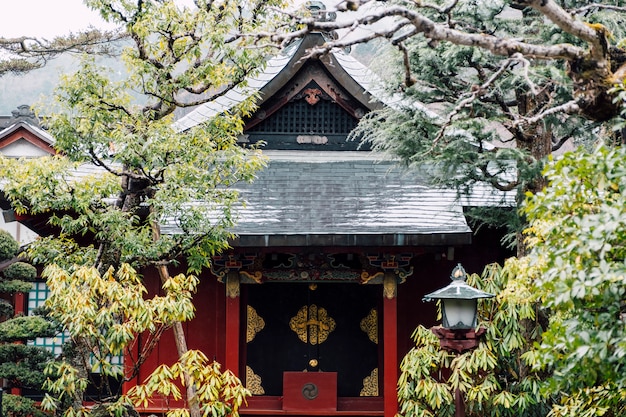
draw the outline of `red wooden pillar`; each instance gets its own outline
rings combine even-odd
[[[14,314],[17,318],[18,315],[27,315],[26,301],[27,303],[27,294],[20,292],[18,292],[13,295]],[[21,395],[21,389],[14,387],[10,389],[10,394],[15,395]],[[16,343],[21,344],[24,342],[15,342]]]
[[[398,373],[398,365],[397,324],[397,280],[396,275],[392,272],[386,272],[384,277],[383,290],[384,295],[383,306],[383,347],[384,359],[383,363],[384,369],[383,387],[384,405],[384,417],[394,417],[398,411],[397,389]]]
[[[15,316],[22,315],[26,315],[27,311],[26,310],[26,302],[27,298],[25,294],[21,292],[19,292],[14,294],[14,312]]]
[[[225,367],[239,377],[239,358],[240,334],[239,330],[240,326],[240,289],[239,270],[229,272],[226,276],[226,328],[225,341],[226,345],[225,362]]]

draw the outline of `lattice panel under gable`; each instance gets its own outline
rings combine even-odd
[[[300,94],[265,120],[250,129],[249,132],[264,133],[316,134],[322,135],[339,134],[347,134],[356,127],[358,120],[337,104],[332,101],[326,94],[318,90],[320,98],[314,104],[308,103],[306,95]]]

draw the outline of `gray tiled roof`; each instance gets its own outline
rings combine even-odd
[[[316,152],[286,151],[264,151],[269,163],[258,175],[253,183],[239,183],[236,187],[243,203],[236,208],[237,223],[233,230],[239,237],[232,244],[238,246],[383,246],[468,244],[471,239],[471,231],[466,221],[455,191],[430,187],[427,180],[415,172],[403,170],[394,160],[386,160],[378,153],[354,151],[320,151]],[[71,176],[77,179],[102,172],[102,168],[86,164],[79,167]],[[162,223],[161,231],[166,234],[180,233],[175,220]]]
[[[190,113],[173,123],[176,130],[183,131],[205,122],[209,119],[237,105],[249,97],[255,92],[260,90],[278,75],[289,63],[302,40],[298,40],[267,62],[264,70],[256,76],[247,79],[247,86],[237,86],[215,100],[201,105]]]
[[[260,172],[253,184],[241,184],[237,186],[246,205],[238,210],[239,218],[234,230],[239,236],[235,246],[329,245],[348,246],[356,245],[387,246],[422,244],[437,245],[469,243],[471,232],[453,191],[433,188],[427,185],[426,179],[403,170],[393,161],[380,159],[380,155],[364,152],[328,152],[266,151],[269,161],[267,168]]]

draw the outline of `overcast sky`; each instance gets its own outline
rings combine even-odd
[[[14,37],[23,35],[44,37],[49,38],[72,31],[87,29],[90,25],[98,27],[105,28],[105,23],[96,12],[92,11],[83,4],[82,0],[0,0],[3,17],[0,27],[0,37]]]
[[[0,27],[0,37],[35,36],[49,38],[65,34],[69,31],[77,31],[86,29],[91,26],[107,29],[113,28],[113,26],[103,21],[98,14],[84,5],[82,0],[0,0],[0,8],[2,12],[2,23]],[[192,5],[194,0],[176,0],[183,4]],[[326,4],[334,4],[339,0],[326,0]],[[295,0],[296,4],[305,0]]]

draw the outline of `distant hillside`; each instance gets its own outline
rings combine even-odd
[[[0,78],[0,116],[10,115],[12,110],[23,104],[32,105],[39,101],[45,96],[50,96],[58,83],[61,75],[70,71],[78,65],[79,57],[72,55],[64,55],[48,62],[46,66],[40,69],[21,75],[5,75]],[[106,65],[112,68],[116,71],[123,71],[123,63],[118,59],[108,58],[101,61]]]
[[[12,111],[22,104],[32,105],[40,101],[46,96],[50,97],[62,74],[66,73],[77,67],[80,58],[74,55],[64,55],[48,62],[46,66],[23,75],[7,75],[0,77],[0,116],[10,116]],[[374,64],[376,56],[380,56],[381,50],[381,45],[375,42],[354,47],[351,54],[366,65]],[[118,74],[124,74],[124,66],[120,59],[108,58],[101,58],[102,64],[109,67]],[[175,113],[176,117],[180,117],[192,110],[192,108],[180,109]],[[373,69],[378,70],[374,65]]]

